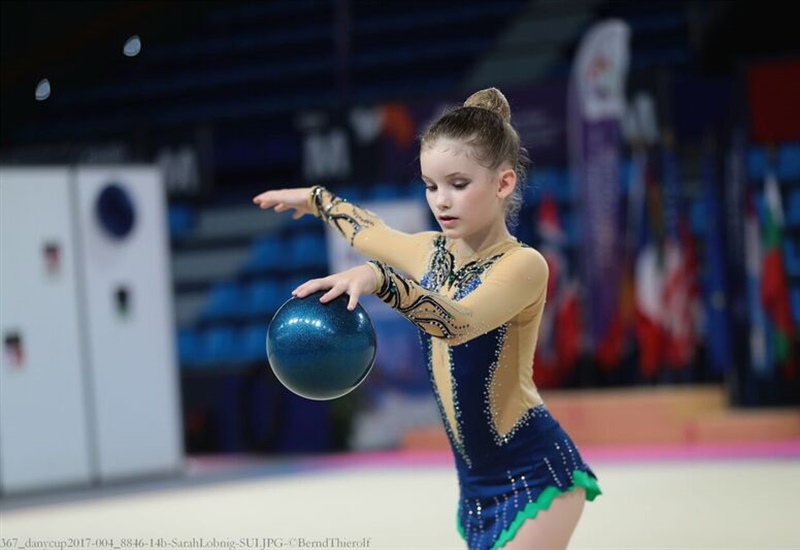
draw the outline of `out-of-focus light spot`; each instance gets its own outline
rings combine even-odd
[[[141,49],[141,41],[139,35],[134,35],[127,40],[124,46],[123,51],[124,55],[128,57],[134,57],[140,53]]]
[[[43,101],[49,98],[51,93],[51,86],[49,81],[47,78],[43,78],[38,84],[35,91],[35,97],[37,101]]]

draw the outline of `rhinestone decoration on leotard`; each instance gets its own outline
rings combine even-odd
[[[434,241],[434,248],[425,277],[430,286],[428,288],[433,291],[439,291],[447,280],[454,267],[454,257],[445,249],[445,238],[439,235]]]
[[[492,430],[495,443],[499,446],[504,445],[511,441],[517,432],[531,421],[531,419],[540,414],[546,414],[546,406],[542,403],[529,409],[522,415],[517,420],[508,432],[501,434],[498,429],[497,424],[495,419],[499,416],[496,406],[499,387],[499,383],[495,382],[495,375],[500,363],[500,357],[505,340],[508,325],[502,325],[497,332],[498,336],[494,359],[489,368],[489,372],[487,378],[488,382],[484,390],[484,397],[485,403],[484,410]]]
[[[466,540],[470,542],[470,547],[479,548],[484,548],[482,542],[484,538],[488,533],[485,532],[486,518],[484,518],[483,509],[480,499],[473,499],[474,503],[467,498],[462,498],[461,503],[462,509],[466,510],[467,515],[471,518],[474,517],[478,519],[474,525],[471,520],[465,527],[465,533]],[[498,528],[495,525],[495,530]]]
[[[567,448],[569,455],[570,460],[572,464],[571,470],[575,471],[574,470],[579,468],[579,467],[575,459],[575,455],[572,447],[567,440],[564,440],[564,446]]]
[[[463,439],[464,437],[463,431],[461,428],[461,410],[458,398],[458,387],[457,378],[454,372],[454,365],[452,360],[452,356],[448,353],[448,364],[452,390],[454,413],[454,425],[458,428],[460,436],[459,440],[454,442],[459,453],[461,455],[468,467],[472,468],[472,461],[466,452]]]
[[[520,479],[526,492],[527,502],[533,501],[532,497],[525,475],[520,475]]]
[[[374,264],[380,271],[383,281],[376,293],[377,297],[389,305],[427,333],[437,337],[446,338],[452,338],[461,334],[469,328],[469,324],[459,324],[455,323],[456,316],[448,310],[448,304],[434,293],[422,294],[411,301],[411,288],[415,283],[382,262],[372,260],[368,263]]]
[[[518,491],[516,485],[516,480],[510,471],[507,471],[507,475],[512,488],[513,500],[515,511],[519,509],[518,498]]]
[[[471,534],[471,533],[472,521],[468,522],[466,534],[468,539],[470,538]],[[467,512],[470,517],[473,515],[472,509],[468,507],[468,511]],[[467,504],[468,506],[468,501],[467,500]]]
[[[578,450],[575,446],[573,442],[568,439],[564,439],[563,442],[564,445],[567,449],[572,465],[571,471],[584,469],[588,468],[587,464],[584,462]]]
[[[509,526],[525,514],[532,503],[536,503],[541,496],[541,491],[535,498],[528,480],[524,474],[515,475],[511,470],[505,470],[505,485],[508,489],[501,493],[491,497],[491,502],[477,498],[462,497],[460,507],[467,517],[463,524],[463,534],[469,548],[483,549],[494,548],[504,531],[508,530]],[[547,465],[552,481],[543,485],[556,487],[564,492],[575,485],[574,470],[566,469],[557,473],[548,457],[543,457],[543,461]],[[560,453],[566,447],[568,455],[572,446],[567,438],[560,441],[553,441],[553,447]]]
[[[502,509],[501,515],[502,521],[502,525],[506,525],[507,523],[507,513],[508,499],[507,495],[504,499]]]
[[[486,380],[488,381],[484,389],[484,411],[487,416],[488,423],[491,427],[496,444],[501,445],[508,442],[507,437],[499,434],[495,420],[499,414],[496,408],[496,397],[498,385],[494,380],[495,373],[499,365],[499,358],[505,341],[505,337],[507,330],[507,325],[503,325],[496,330],[497,338],[495,345],[493,360],[489,367]]]
[[[373,221],[362,214],[362,209],[355,205],[350,204],[344,199],[335,196],[326,189],[320,186],[316,186],[313,191],[312,198],[315,207],[320,216],[326,224],[335,226],[343,236],[347,237],[348,233],[342,226],[349,225],[351,230],[349,240],[350,246],[353,246],[354,240],[357,234],[363,230],[374,225]],[[325,197],[329,200],[329,204],[325,207]]]
[[[484,531],[485,530],[481,504],[479,500],[475,499],[476,508],[477,512],[478,520],[478,528],[477,547],[481,547],[482,540],[485,534]]]
[[[560,443],[555,443],[555,447],[561,457],[564,469],[568,470],[569,467],[567,463],[567,459],[566,455],[559,444]]]
[[[451,426],[437,385],[432,383],[435,400],[440,411],[446,433],[453,447],[469,468],[473,466],[470,458],[467,454],[462,440],[456,437]],[[454,417],[453,422],[456,426],[460,426],[461,411],[456,398],[457,394],[457,384],[453,372],[452,356],[448,355],[448,371],[451,375],[454,411],[455,419]],[[426,341],[426,366],[430,380],[435,381],[432,359],[432,342],[429,336]]]
[[[555,470],[550,462],[549,458],[546,457],[543,459],[554,481],[560,490],[561,489],[564,488],[561,481],[556,474]]]
[[[494,265],[504,254],[499,254],[483,260],[470,262],[466,264],[461,268],[452,273],[448,283],[451,287],[455,284],[457,291],[454,298],[459,301],[469,294],[479,286],[481,282],[480,276]]]
[[[469,262],[459,269],[455,269],[455,259],[453,254],[446,249],[446,237],[439,235],[434,242],[434,250],[429,265],[429,272],[425,278],[429,282],[431,291],[439,291],[446,284],[448,288],[456,287],[455,300],[461,300],[479,286],[481,281],[480,276],[494,265],[504,254],[497,254],[485,259],[476,260]]]

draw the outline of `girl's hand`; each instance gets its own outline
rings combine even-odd
[[[373,294],[377,291],[378,277],[374,269],[365,263],[353,268],[321,278],[310,280],[300,285],[293,291],[291,295],[301,298],[320,290],[330,289],[320,298],[321,302],[326,303],[346,292],[349,296],[347,309],[351,311],[355,308],[361,295]]]
[[[305,188],[297,188],[274,190],[267,191],[258,195],[253,198],[253,203],[257,205],[262,209],[266,209],[273,208],[275,212],[283,212],[293,208],[295,212],[291,215],[293,219],[298,219],[306,214],[310,214],[311,210],[308,204],[309,197],[311,190],[310,186]]]

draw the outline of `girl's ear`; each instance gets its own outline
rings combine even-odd
[[[513,192],[517,183],[517,175],[515,171],[509,168],[510,169],[501,170],[499,174],[499,180],[497,192],[497,196],[504,199],[510,196]]]

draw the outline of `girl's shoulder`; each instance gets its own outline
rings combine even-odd
[[[549,272],[549,266],[545,257],[539,250],[530,245],[517,240],[516,242],[504,255],[508,260],[516,263],[523,264],[530,269],[547,273]]]

